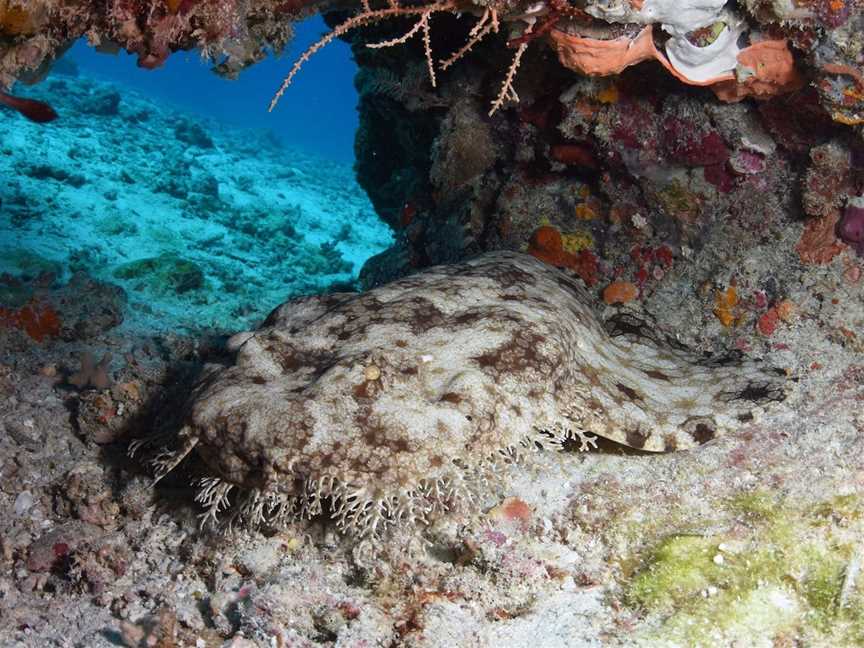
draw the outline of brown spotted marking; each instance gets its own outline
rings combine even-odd
[[[627,397],[630,401],[635,402],[639,402],[644,400],[640,394],[636,390],[621,383],[616,383],[615,385],[616,389]]]
[[[671,434],[664,435],[663,451],[667,453],[673,452],[677,450],[678,446],[677,440],[675,436]]]
[[[660,380],[666,382],[670,382],[671,378],[661,370],[653,369],[646,369],[642,372],[648,377],[655,380]]]
[[[701,422],[696,424],[691,433],[691,435],[696,443],[701,445],[716,438],[716,430],[704,422]]]
[[[632,447],[638,449],[644,448],[646,442],[650,435],[639,428],[629,428],[626,432],[625,436],[627,444]]]

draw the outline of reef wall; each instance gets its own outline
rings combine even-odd
[[[664,3],[622,3],[618,14],[606,3],[586,3],[580,9],[551,2],[508,34],[491,34],[436,78],[437,89],[431,90],[421,41],[370,50],[369,45],[393,35],[376,27],[352,31],[355,55],[362,68],[356,83],[361,93],[362,127],[357,139],[358,175],[381,215],[400,234],[399,248],[368,264],[364,278],[373,286],[405,271],[491,249],[527,249],[577,271],[590,286],[625,279],[645,292],[674,261],[704,247],[712,227],[731,227],[748,242],[779,220],[796,233],[795,248],[801,263],[826,263],[860,236],[857,228],[861,157],[862,15],[846,3],[823,3],[781,12],[778,3],[749,3],[729,12],[719,2],[686,3],[670,24]],[[475,35],[478,22],[443,14],[432,23],[432,60],[444,60]],[[510,61],[528,40],[512,84],[520,102],[510,101],[488,114]],[[540,226],[554,227],[562,237],[548,230],[531,239]]]

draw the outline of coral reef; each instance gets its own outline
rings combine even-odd
[[[361,66],[361,130],[357,137],[358,175],[382,218],[401,235],[393,253],[372,262],[387,262],[364,273],[374,285],[433,263],[456,261],[472,253],[504,248],[524,251],[543,218],[565,235],[573,229],[553,212],[595,213],[587,232],[603,249],[589,249],[582,255],[598,269],[582,273],[606,284],[615,281],[626,249],[612,249],[619,226],[654,233],[653,246],[669,245],[679,257],[720,215],[753,213],[746,204],[754,190],[774,204],[759,207],[768,214],[794,216],[794,190],[798,183],[798,154],[835,141],[859,158],[849,126],[855,127],[861,86],[861,9],[850,2],[818,2],[791,9],[778,3],[670,3],[663,0],[635,3],[621,1],[574,7],[562,2],[480,6],[453,1],[413,5],[362,5],[345,20],[330,14],[333,30],[301,56],[274,99],[271,109],[306,60],[335,37],[350,38]],[[1,66],[8,80],[51,60],[74,33],[87,33],[92,42],[113,43],[139,54],[144,65],[158,65],[172,50],[201,46],[207,56],[228,55],[218,69],[232,72],[258,57],[263,46],[281,50],[294,18],[326,7],[312,3],[109,3],[107,7],[77,6],[56,13],[50,1],[26,6],[9,0]],[[813,215],[805,224],[796,248],[803,263],[827,263],[843,249],[836,236],[840,213]],[[520,97],[517,126],[498,114]],[[785,107],[808,110],[809,124],[803,129]],[[854,198],[854,177],[831,200]],[[185,195],[181,183],[166,180],[164,190],[175,197]],[[177,137],[207,141],[179,126]],[[488,122],[483,104],[491,103],[497,119]],[[627,277],[641,289],[651,278]],[[710,88],[720,101],[708,101],[701,88]],[[468,13],[477,17],[461,22],[453,15]],[[549,61],[549,48],[559,57],[559,65]],[[762,105],[739,102],[753,95]]]
[[[138,56],[139,66],[150,68],[159,67],[173,51],[200,48],[204,55],[216,61],[215,69],[221,74],[231,76],[264,57],[265,46],[280,52],[292,34],[290,17],[295,17],[305,12],[304,2],[288,3],[275,0],[259,0],[250,3],[225,0],[202,2],[195,0],[156,0],[152,1],[114,0],[103,3],[81,1],[61,2],[54,0],[4,0],[0,6],[0,87],[8,87],[16,78],[32,82],[44,76],[53,62],[78,38],[86,37],[91,44],[107,52],[122,48]]]
[[[262,164],[208,169],[189,161],[232,140],[218,129],[153,109],[133,94],[69,78],[15,91],[3,105],[35,110],[19,93],[54,106],[61,117],[45,127],[9,113],[16,127],[4,131],[3,217],[10,232],[52,234],[40,222],[49,188],[64,199],[96,187],[96,174],[51,154],[43,133],[87,125],[118,150],[100,176],[118,178],[98,205],[154,195],[175,221],[210,213],[215,233],[187,247],[174,241],[169,260],[147,248],[144,265],[178,282],[151,286],[149,274],[121,280],[128,294],[82,275],[62,288],[50,250],[23,256],[4,249],[0,323],[0,642],[99,646],[126,644],[498,646],[702,645],[855,646],[864,642],[862,522],[864,255],[864,9],[851,0],[620,0],[524,3],[117,0],[103,3],[0,0],[0,85],[38,80],[70,41],[82,35],[103,49],[126,48],[152,68],[175,50],[198,47],[229,77],[286,41],[295,18],[323,8],[334,31],[286,71],[289,83],[309,56],[336,37],[350,41],[360,69],[357,177],[397,241],[365,264],[359,278],[366,294],[334,293],[290,302],[225,350],[223,339],[117,327],[162,290],[183,309],[215,289],[235,306],[216,322],[255,320],[261,303],[348,283],[344,229],[299,233],[325,211],[355,224],[362,205],[344,190],[348,174],[332,168],[329,183],[312,183],[310,167],[256,139],[246,145]],[[92,226],[102,242],[69,258],[75,270],[118,269],[111,242],[143,240],[148,214],[119,219],[113,209]],[[264,533],[201,533],[193,483],[206,521],[225,511],[275,525]],[[85,353],[111,353],[111,383],[80,391],[67,384]],[[256,175],[331,198],[290,206],[255,185]],[[154,434],[158,486],[125,454],[129,440]],[[135,154],[115,135],[149,119],[165,140]],[[780,398],[783,379],[768,368],[787,367],[798,385],[789,398],[749,420],[750,399]],[[303,270],[329,279],[284,286],[281,269],[303,258]],[[168,175],[146,161],[163,144],[178,163]],[[606,428],[578,409],[593,395],[605,410]],[[271,269],[267,295],[250,298],[260,278],[248,264]],[[662,400],[698,375],[703,381],[675,403]],[[355,537],[385,527],[389,535],[370,546]],[[592,452],[565,452],[587,444],[586,429],[600,435]],[[64,222],[81,228],[87,210],[75,208]],[[691,421],[693,390],[707,401]],[[534,453],[524,440],[566,451]]]
[[[863,45],[854,37],[863,19],[860,8],[848,0],[790,9],[783,3],[744,2],[730,9],[721,1],[673,3],[666,0],[589,2],[579,9],[559,0],[537,3],[475,3],[447,0],[416,5],[394,3],[383,8],[363,3],[358,13],[341,23],[299,58],[271,103],[271,110],[305,61],[327,43],[356,29],[406,17],[415,21],[411,29],[397,36],[365,44],[366,48],[386,49],[404,45],[419,33],[426,67],[433,88],[439,79],[436,69],[446,70],[475,50],[483,41],[509,29],[508,44],[514,51],[492,106],[492,113],[518,97],[514,84],[523,56],[532,43],[545,40],[553,47],[564,67],[592,76],[613,75],[645,60],[657,60],[678,80],[688,85],[712,87],[722,100],[738,101],[747,96],[768,97],[797,90],[803,85],[791,49],[797,49],[816,72],[821,101],[842,124],[859,123],[857,94],[864,85],[859,59]],[[56,0],[5,0],[0,15],[0,85],[8,87],[16,78],[38,78],[75,39],[85,34],[92,44],[107,50],[121,47],[138,55],[142,67],[158,67],[173,50],[200,48],[205,56],[218,61],[215,70],[231,76],[263,57],[265,46],[281,52],[291,35],[291,21],[327,7],[322,2],[261,0],[249,3],[158,0],[143,2],[116,0],[101,5],[73,2],[56,6]],[[480,16],[462,43],[443,59],[433,52],[432,18],[465,12]],[[752,41],[741,48],[742,37]]]
[[[802,136],[776,111],[791,93],[794,105],[817,106],[811,119],[827,132],[809,129],[806,149],[826,143],[832,134],[853,143],[840,127],[851,120],[838,115],[836,103],[854,104],[854,87],[832,100],[822,89],[832,75],[855,79],[860,62],[853,27],[861,21],[860,9],[801,10],[785,16],[756,6],[727,7],[721,2],[687,5],[678,12],[663,2],[633,3],[589,3],[581,10],[559,3],[541,3],[528,9],[498,6],[475,10],[479,19],[449,57],[437,55],[465,31],[446,17],[466,5],[442,3],[381,9],[367,7],[345,21],[333,20],[334,30],[299,58],[273,102],[279,99],[303,62],[336,36],[350,37],[366,76],[408,75],[407,90],[380,100],[380,85],[361,86],[362,127],[357,144],[380,129],[377,123],[423,122],[413,133],[429,133],[429,118],[440,112],[432,127],[440,132],[431,146],[398,132],[375,136],[375,146],[358,146],[360,177],[382,215],[405,235],[387,262],[401,265],[366,272],[378,281],[428,264],[456,260],[468,253],[504,247],[524,250],[538,222],[521,214],[508,214],[526,193],[536,202],[539,191],[525,187],[548,182],[548,199],[539,202],[542,212],[566,197],[567,176],[577,175],[600,199],[598,212],[639,214],[640,219],[660,214],[665,224],[649,223],[652,229],[674,230],[657,243],[690,244],[719,213],[741,211],[754,190],[775,197],[792,197],[798,159],[784,150]],[[505,122],[485,122],[477,96],[490,95],[485,81],[493,72],[494,37],[505,23],[511,30],[508,43],[516,55],[493,104],[493,113],[518,94],[523,98],[517,137],[504,136]],[[820,262],[837,254],[829,252],[837,219],[808,222],[808,235],[798,247],[802,260]],[[678,83],[710,87],[722,102],[705,103],[702,96],[660,79],[655,68],[642,68],[656,83],[639,82],[626,68],[648,59],[658,60]],[[576,81],[541,58],[544,39],[557,52],[564,67],[592,76],[621,75],[610,82]],[[486,137],[470,146],[474,159],[449,171],[443,152],[453,156],[474,137]],[[400,16],[414,21],[411,30],[389,39],[383,24]],[[418,80],[425,75],[435,82],[437,101],[422,98]],[[419,58],[410,68],[389,53],[397,46]],[[752,105],[723,106],[751,95],[766,102],[758,110]],[[600,221],[592,227],[595,241],[615,235]],[[395,154],[366,162],[379,146],[386,146]],[[477,86],[465,96],[462,88],[469,69]],[[437,110],[415,115],[418,101]],[[792,213],[792,205],[776,205],[768,211]],[[424,33],[423,43],[413,48],[409,37]],[[519,64],[530,69],[523,82],[516,75]],[[432,160],[418,156],[418,149],[433,151]],[[489,144],[490,129],[503,133]],[[492,202],[496,189],[507,201]],[[751,44],[738,46],[745,33]],[[474,178],[468,186],[460,173]],[[406,209],[412,217],[397,219]]]

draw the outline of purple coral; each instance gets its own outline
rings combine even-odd
[[[858,197],[850,198],[836,229],[837,236],[846,243],[853,247],[859,256],[864,256],[864,196],[856,196]]]
[[[715,131],[702,132],[697,124],[687,120],[676,118],[668,118],[663,125],[662,138],[667,154],[672,161],[689,166],[708,166],[725,164],[729,157],[729,151],[721,135]]]

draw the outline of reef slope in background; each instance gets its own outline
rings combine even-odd
[[[46,127],[4,114],[11,124],[0,135],[0,272],[19,278],[65,281],[77,271],[124,288],[130,304],[125,320],[141,331],[218,329],[229,333],[244,323],[252,326],[288,297],[330,290],[333,286],[350,288],[365,259],[388,246],[393,237],[355,181],[351,167],[283,146],[266,131],[242,130],[199,119],[127,89],[82,76],[55,75],[34,89],[31,96],[50,102],[62,117]],[[6,283],[3,304],[9,308],[14,285]],[[18,300],[32,293],[22,286]]]

